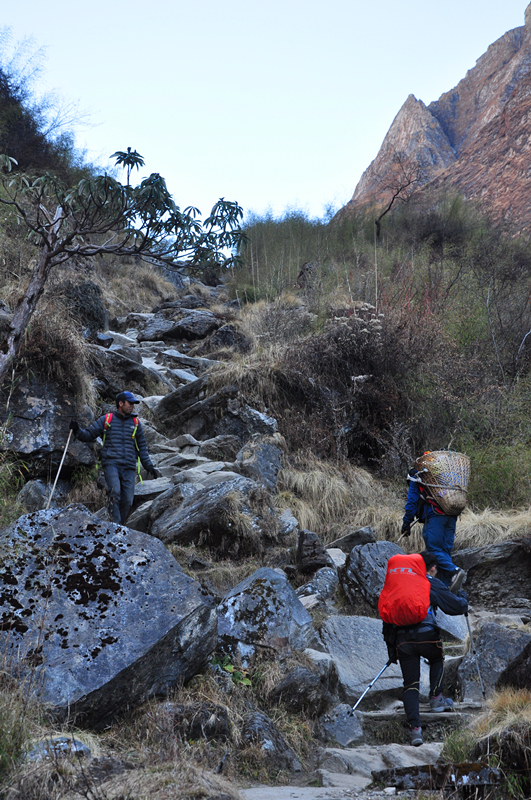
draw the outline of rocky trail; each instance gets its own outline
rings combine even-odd
[[[315,532],[301,530],[290,509],[278,509],[273,500],[285,451],[274,417],[251,407],[233,385],[208,393],[208,369],[217,363],[216,348],[246,348],[243,335],[191,295],[150,314],[132,314],[118,320],[91,345],[93,377],[97,388],[109,397],[126,387],[143,397],[139,410],[152,460],[163,477],[138,483],[127,528],[110,523],[105,507],[91,512],[79,505],[61,506],[72,485],[61,477],[51,509],[45,510],[51,484],[50,463],[58,464],[74,408],[70,397],[33,380],[16,386],[10,399],[9,448],[42,474],[26,484],[19,497],[29,513],[2,532],[3,579],[0,644],[23,678],[29,674],[61,720],[74,713],[81,723],[98,730],[124,706],[154,696],[203,669],[216,649],[244,665],[265,649],[283,662],[290,651],[302,651],[309,667],[289,670],[273,694],[290,710],[308,713],[316,723],[315,768],[307,772],[269,718],[251,709],[243,725],[241,741],[259,745],[273,764],[294,776],[292,785],[239,788],[239,797],[248,800],[330,800],[410,796],[429,785],[427,774],[435,775],[437,787],[474,781],[438,764],[445,734],[467,723],[484,708],[477,670],[479,664],[488,694],[501,680],[514,685],[531,670],[531,537],[456,552],[455,562],[469,571],[467,583],[478,662],[469,652],[466,619],[439,615],[447,653],[445,694],[461,694],[455,713],[433,714],[422,706],[423,747],[408,746],[400,694],[402,681],[397,664],[386,670],[353,717],[347,712],[388,659],[375,609],[389,557],[403,550],[394,542],[379,541],[371,528],[355,530],[324,548]],[[261,568],[220,597],[206,576],[215,565],[192,549],[186,575],[167,550],[167,545],[207,545],[221,557],[239,558],[275,546],[285,553],[284,561]],[[65,474],[97,463],[92,448],[74,441],[65,459]],[[366,615],[347,615],[340,606],[337,593],[368,610]],[[219,666],[208,668],[230,698],[235,688]],[[187,355],[190,343],[209,342],[208,357]],[[187,731],[193,729],[185,707],[171,711]],[[223,712],[211,705],[207,709],[218,734]],[[427,701],[428,673],[422,666],[421,700]],[[296,573],[308,579],[295,590],[288,579]],[[78,415],[85,426],[94,418],[87,406]],[[477,776],[478,785],[489,785],[493,775]],[[316,610],[324,621],[313,626]],[[206,721],[200,733],[208,738]],[[376,777],[379,788],[368,788]]]

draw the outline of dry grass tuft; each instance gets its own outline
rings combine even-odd
[[[99,284],[103,292],[106,304],[111,314],[120,316],[133,311],[138,312],[150,311],[154,306],[162,301],[174,300],[177,296],[177,290],[175,286],[160,274],[154,266],[135,258],[107,258],[98,262],[93,280]]]
[[[289,293],[285,293],[271,303],[263,301],[247,305],[242,312],[242,327],[251,340],[254,339],[261,344],[286,343],[305,337],[311,332],[315,322],[315,316],[311,314],[302,298]]]
[[[510,512],[494,511],[487,508],[477,513],[469,509],[465,511],[458,522],[456,532],[455,549],[462,549],[472,547],[480,547],[520,536],[529,535],[531,531],[531,508]]]
[[[17,367],[28,370],[41,380],[55,382],[64,389],[77,395],[90,405],[95,406],[95,396],[91,380],[87,375],[88,353],[84,340],[79,329],[79,323],[68,314],[63,306],[55,304],[51,297],[41,302],[37,311],[33,316],[23,342]]]
[[[336,538],[343,532],[367,525],[374,527],[379,539],[396,539],[400,532],[401,516],[399,511],[388,507],[392,501],[398,502],[394,495],[366,471],[349,464],[333,464],[317,459],[311,455],[303,456],[299,455],[290,466],[280,471],[276,503],[279,508],[289,508],[303,528],[314,530],[322,536],[324,541]]]
[[[223,794],[234,800],[240,800],[241,795],[230,782],[211,772],[195,766],[184,759],[179,759],[176,763],[156,768],[146,768],[129,771],[104,783],[100,788],[107,800],[206,800],[216,795]]]
[[[193,545],[189,547],[185,547],[171,543],[167,548],[183,568],[186,573],[199,582],[215,595],[222,596],[243,580],[255,572],[262,565],[255,559],[248,559],[240,563],[235,563],[232,559],[222,560],[214,553],[197,548]],[[214,562],[211,566],[199,571],[188,569],[189,560],[195,555],[208,562],[211,558]]]
[[[488,711],[480,717],[473,727],[476,735],[480,741],[492,737],[502,737],[507,730],[521,730],[526,732],[527,739],[531,742],[531,690],[519,690],[505,687],[503,690],[496,692],[487,700]]]
[[[255,408],[262,410],[269,409],[274,416],[281,397],[280,386],[284,379],[280,366],[281,348],[274,345],[245,355],[235,356],[233,360],[222,365],[211,368],[209,372],[210,378],[209,385],[210,391],[214,392],[227,385],[237,385],[249,404]]]
[[[62,758],[25,767],[10,785],[9,798],[23,798],[27,800],[79,800],[83,798],[90,800],[205,800],[222,793],[235,800],[240,800],[241,795],[229,782],[209,771],[196,766],[185,758],[176,757],[171,763],[132,768],[130,764],[123,765],[109,758],[102,760],[95,770],[90,761],[85,762],[81,759]]]

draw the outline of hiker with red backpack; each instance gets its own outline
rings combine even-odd
[[[465,571],[457,567],[453,562],[451,556],[454,544],[457,520],[457,515],[452,515],[445,512],[436,501],[427,487],[423,483],[421,470],[413,467],[408,474],[409,487],[401,532],[402,536],[409,536],[411,532],[411,527],[416,519],[423,524],[423,537],[426,549],[436,555],[439,579],[455,593],[462,587],[466,575]]]
[[[71,420],[70,427],[77,439],[83,442],[93,442],[100,436],[102,440],[101,461],[109,493],[110,509],[113,521],[124,525],[132,507],[136,474],[140,474],[140,463],[152,478],[157,478],[160,474],[152,464],[148,451],[145,436],[139,419],[132,414],[135,405],[141,402],[128,390],[116,395],[116,411],[101,416],[86,429],[81,428],[75,419]]]
[[[430,688],[429,703],[431,712],[453,711],[453,701],[443,696],[444,658],[441,638],[435,615],[439,607],[445,614],[456,616],[468,613],[468,597],[462,588],[454,595],[437,576],[437,560],[435,554],[425,551],[419,554],[405,555],[398,554],[389,559],[384,586],[379,598],[378,609],[383,622],[383,634],[388,648],[389,662],[400,663],[404,684],[403,704],[410,729],[410,743],[417,747],[423,744],[419,710],[420,664],[421,657],[426,659],[430,666]]]

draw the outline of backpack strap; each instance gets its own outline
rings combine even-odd
[[[429,504],[432,508],[434,512],[440,515],[445,515],[445,513],[431,497],[428,493],[425,487],[421,484],[419,484],[419,489],[420,495],[424,504],[425,505]]]
[[[136,438],[136,434],[138,429],[139,423],[139,417],[133,417],[134,424],[134,428],[132,433],[132,437],[138,454],[137,461],[137,471],[141,484],[143,481],[141,474],[141,462],[139,453],[140,453],[138,444]]]

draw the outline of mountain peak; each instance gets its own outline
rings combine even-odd
[[[397,162],[412,176],[415,172],[414,189],[430,184],[438,188],[459,191],[465,198],[479,200],[494,218],[506,220],[519,230],[530,227],[529,208],[531,201],[531,146],[527,121],[531,116],[531,2],[525,10],[525,25],[507,32],[491,45],[457,85],[428,106],[410,93],[391,125],[376,158],[364,172],[345,211],[373,204],[382,205],[390,200],[390,188],[396,187]]]

